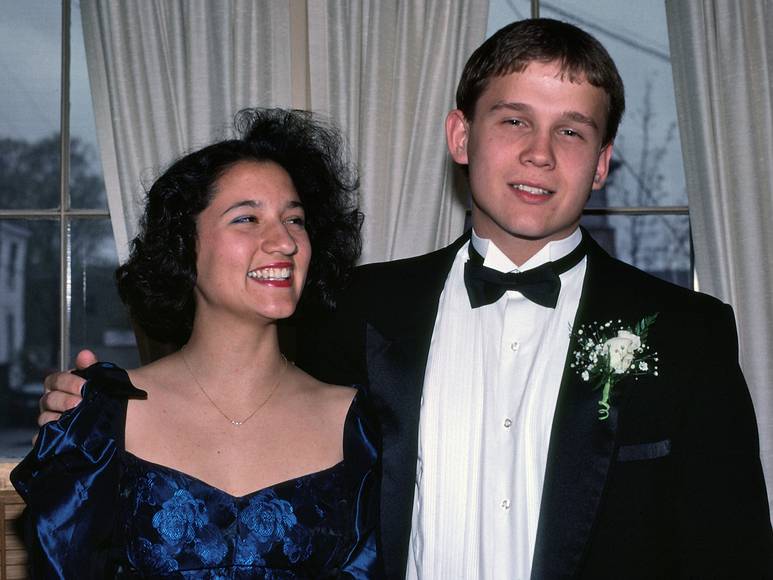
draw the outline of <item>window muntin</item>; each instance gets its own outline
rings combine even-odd
[[[0,85],[0,201],[0,287],[9,289],[0,293],[0,321],[5,321],[5,330],[0,332],[0,456],[14,460],[28,451],[36,427],[37,403],[45,374],[72,364],[70,355],[87,344],[103,358],[131,368],[138,362],[130,326],[111,279],[117,262],[97,148],[78,4],[45,0],[0,0],[4,16],[0,25],[0,66],[11,82]]]
[[[509,22],[533,16],[536,9],[539,16],[571,22],[594,35],[607,48],[618,67],[626,88],[626,110],[615,142],[609,177],[603,189],[592,192],[582,223],[611,254],[657,276],[691,287],[693,283],[692,250],[685,181],[678,130],[664,4],[650,2],[628,3],[611,0],[491,0],[487,34],[491,34]]]

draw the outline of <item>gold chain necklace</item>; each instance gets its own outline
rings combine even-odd
[[[280,353],[284,362],[284,365],[277,378],[276,382],[266,398],[246,417],[240,420],[231,419],[215,402],[210,396],[198,380],[193,372],[184,352],[185,346],[180,351],[183,361],[194,381],[198,387],[207,399],[219,413],[233,425],[238,427],[244,424],[257,414],[268,402],[279,387],[281,380],[288,366],[288,362],[286,357]]]

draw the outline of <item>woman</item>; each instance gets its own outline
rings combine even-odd
[[[343,160],[340,136],[303,113],[279,110],[245,110],[236,116],[240,138],[217,143],[177,160],[149,190],[140,235],[134,240],[130,260],[117,270],[118,289],[134,320],[153,338],[183,345],[176,353],[129,372],[103,362],[81,372],[86,380],[83,403],[56,422],[45,425],[31,454],[12,472],[13,483],[28,504],[26,522],[34,577],[94,578],[133,577],[217,578],[376,577],[374,448],[360,401],[353,388],[323,384],[288,363],[278,348],[277,321],[293,314],[304,288],[315,298],[331,303],[334,284],[345,278],[359,252],[360,215],[355,206],[356,176]]]

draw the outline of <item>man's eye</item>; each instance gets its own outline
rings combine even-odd
[[[518,119],[507,119],[505,122],[506,124],[514,126],[524,126],[525,124],[522,120]]]
[[[257,223],[257,218],[254,216],[248,215],[244,215],[246,216],[240,216],[231,221],[233,222],[231,223]]]
[[[569,128],[566,128],[561,130],[561,134],[571,137],[582,137],[582,135],[578,132],[574,130]]]

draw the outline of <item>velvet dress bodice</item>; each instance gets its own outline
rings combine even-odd
[[[13,484],[28,504],[23,519],[33,578],[178,578],[191,579],[380,578],[376,546],[377,483],[373,472],[377,454],[360,394],[355,396],[344,424],[344,460],[329,468],[236,497],[183,472],[141,459],[125,450],[124,437],[127,403],[130,398],[146,398],[146,394],[132,385],[125,371],[108,363],[99,363],[80,373],[85,379],[82,404],[43,427],[34,449],[11,474]]]

